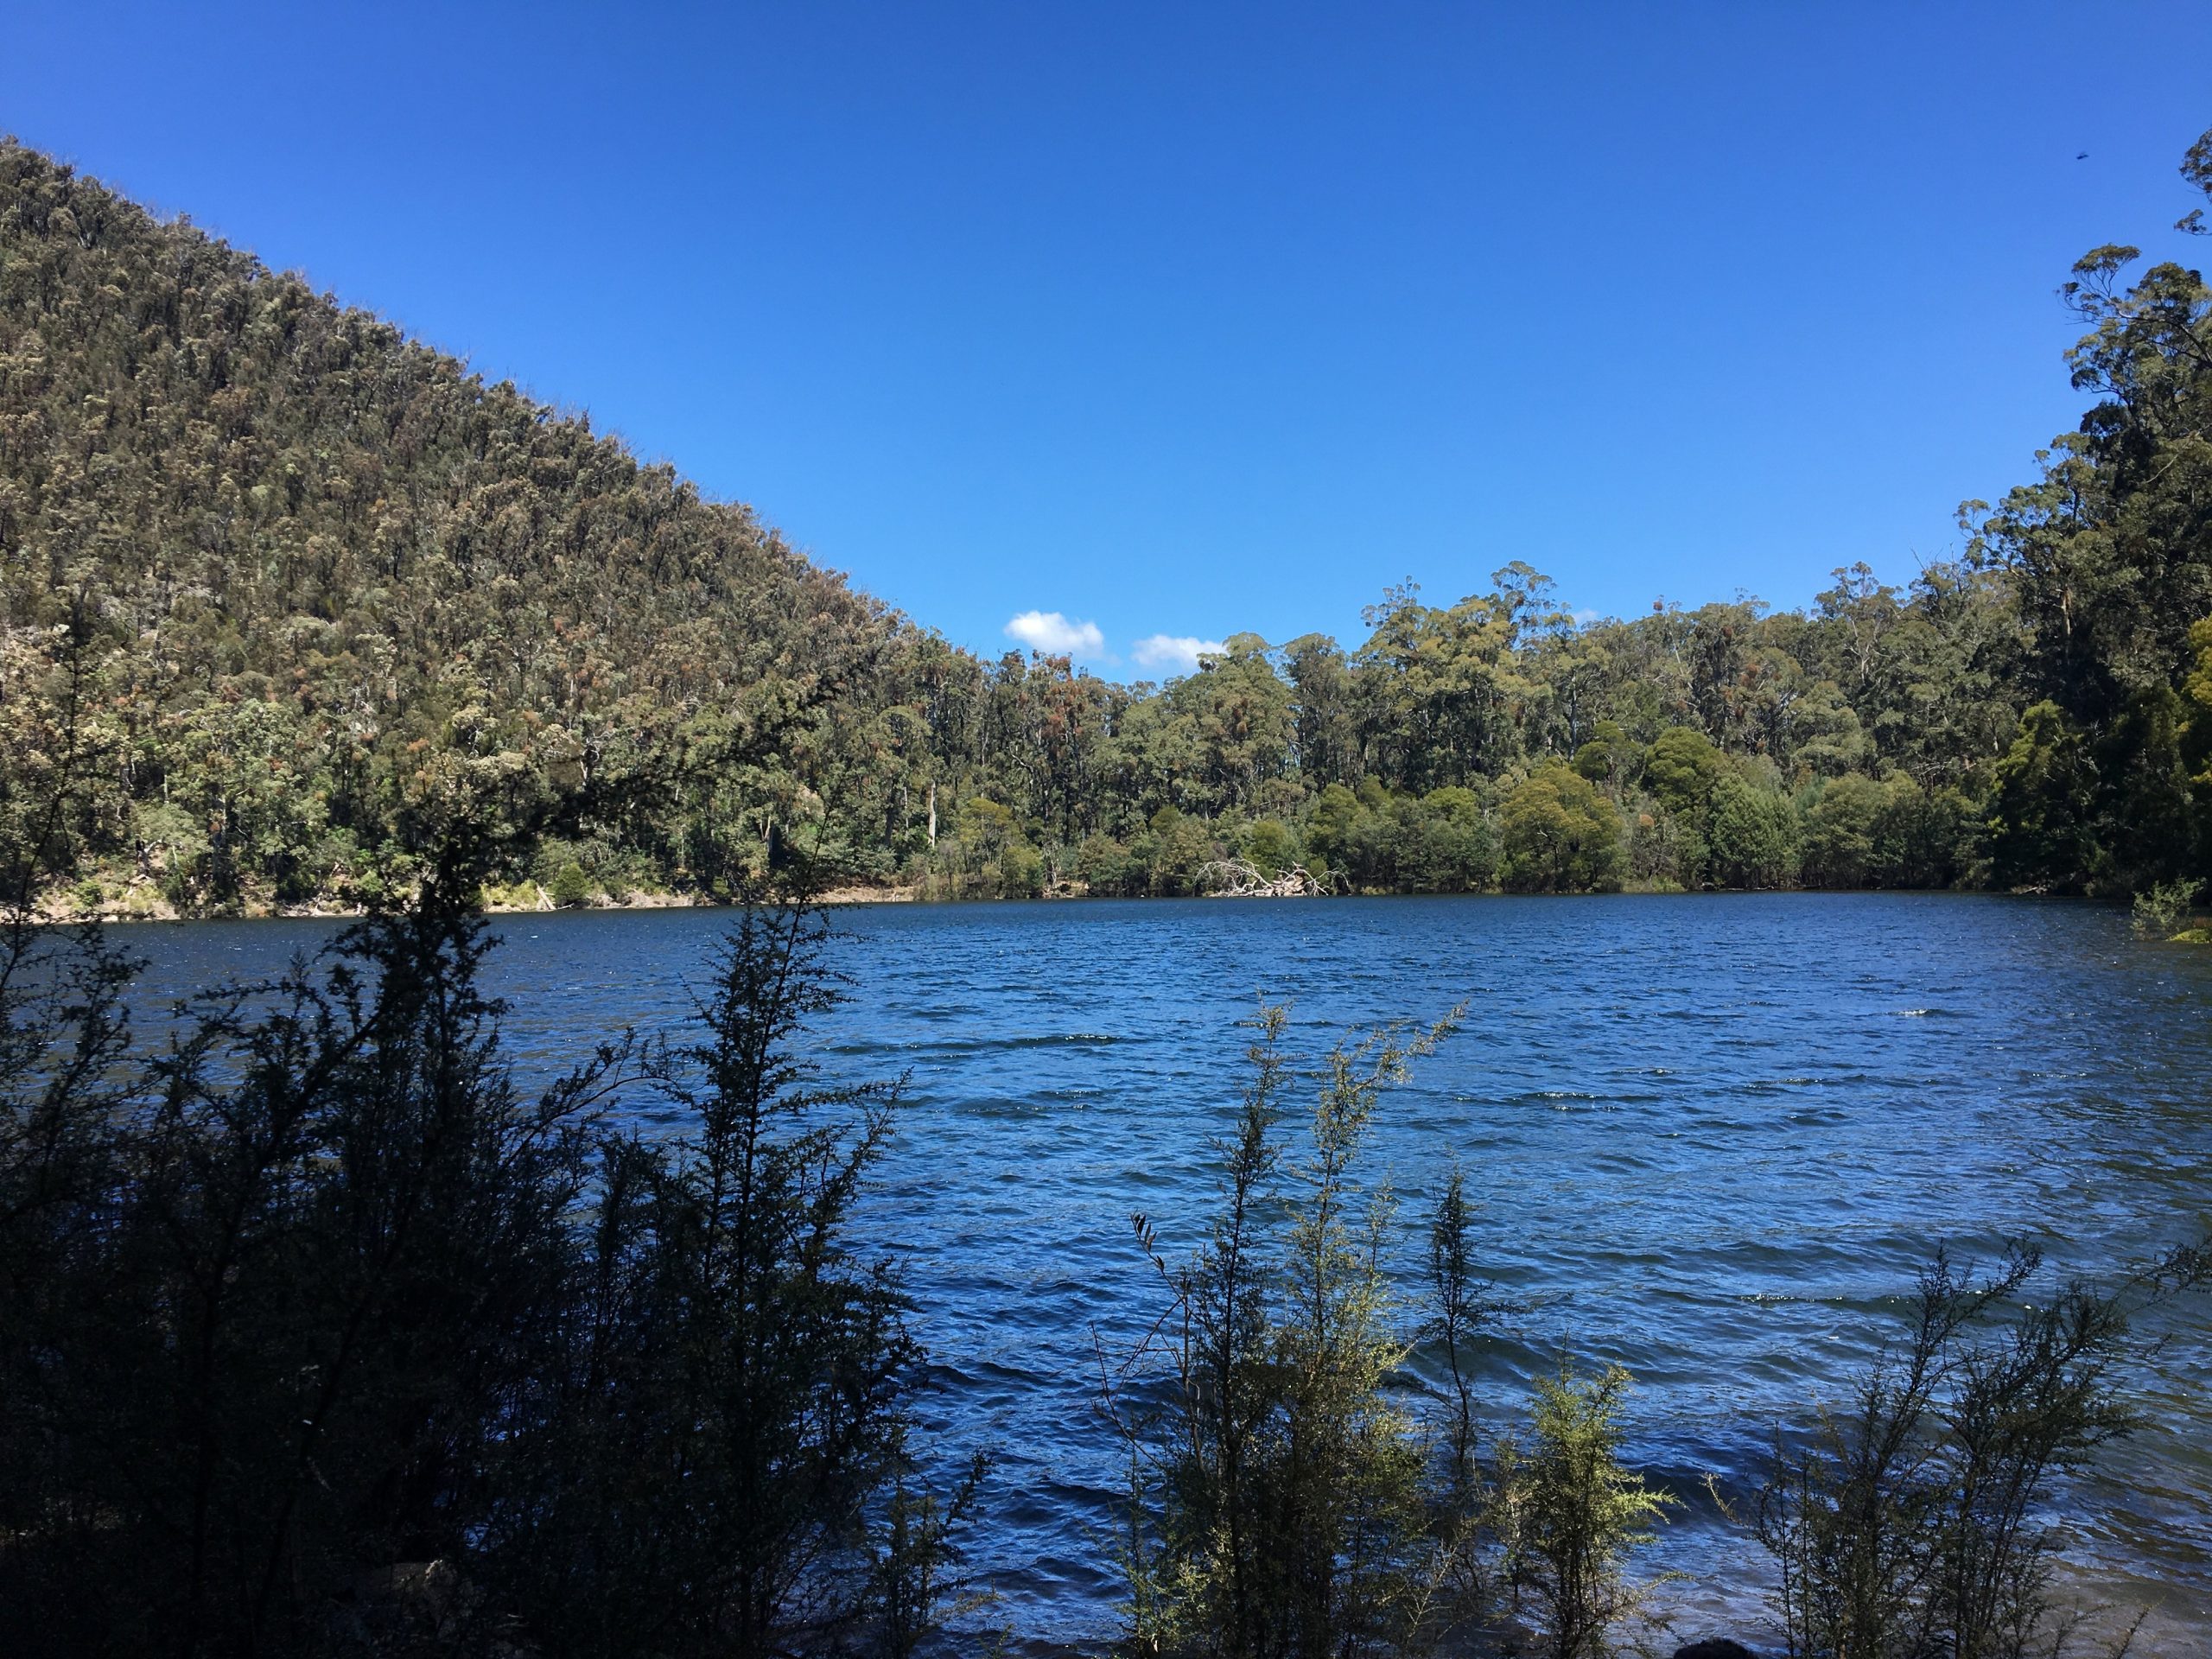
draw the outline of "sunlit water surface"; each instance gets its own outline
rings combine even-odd
[[[1103,1567],[1117,1466],[1095,1408],[1098,1351],[1124,1347],[1159,1314],[1161,1287],[1131,1237],[1130,1211],[1150,1214],[1171,1246],[1188,1246],[1212,1192],[1211,1142],[1233,1113],[1247,1018],[1261,996],[1294,1006],[1294,1037],[1311,1053],[1351,1027],[1470,1005],[1464,1031],[1380,1112],[1366,1168],[1401,1195],[1405,1288],[1420,1288],[1418,1215],[1454,1156],[1482,1201],[1485,1270],[1529,1309],[1483,1359],[1498,1427],[1515,1421],[1527,1376],[1562,1352],[1632,1369],[1631,1457],[1687,1500],[1650,1562],[1691,1575],[1677,1598],[1683,1633],[1763,1631],[1758,1551],[1706,1495],[1706,1477],[1743,1513],[1777,1425],[1801,1421],[1897,1329],[1897,1297],[1936,1242],[1986,1256],[2009,1234],[2034,1235],[2065,1265],[2104,1274],[2186,1236],[2212,1211],[2211,953],[2137,944],[2113,909],[1949,894],[870,906],[836,912],[852,1000],[821,1027],[821,1059],[834,1076],[908,1077],[898,1136],[865,1217],[869,1235],[901,1258],[941,1385],[929,1408],[939,1446],[993,1452],[988,1553],[1005,1621],[1033,1639],[1077,1643],[1112,1630],[1118,1587]],[[2159,1324],[2167,1342],[2140,1375],[2146,1430],[2101,1460],[2076,1547],[2102,1597],[2160,1599],[2158,1649],[2202,1651],[2212,1629],[2212,1431],[2204,1408],[2212,1321],[2202,1305]],[[727,914],[663,911],[502,917],[489,981],[512,1004],[507,1045],[527,1083],[544,1083],[614,1030],[677,1028]],[[329,924],[258,922],[132,929],[152,1001],[231,976],[257,976],[329,936]],[[642,1090],[625,1108],[651,1123],[674,1121]]]

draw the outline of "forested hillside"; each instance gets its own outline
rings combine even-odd
[[[1266,875],[1300,864],[1334,888],[1967,886],[2120,892],[2203,871],[2212,832],[2212,294],[2197,271],[2161,264],[2126,286],[2130,248],[2091,253],[2065,289],[2090,328],[2069,361],[2093,407],[1995,508],[1969,503],[1965,555],[1894,589],[1857,565],[1802,613],[1742,601],[1579,625],[1535,570],[1509,563],[1485,593],[1433,607],[1408,583],[1381,598],[1362,644],[1236,636],[1198,672],[1160,687],[1116,685],[1051,658],[976,659],[809,564],[744,507],[712,503],[664,467],[194,230],[162,221],[25,147],[0,151],[0,796],[16,844],[75,872],[52,904],[126,914],[357,903],[408,877],[414,849],[456,815],[504,836],[512,899],[722,893],[791,839],[827,847],[861,880],[947,893],[1200,891],[1236,856]],[[2188,184],[2212,194],[2211,133],[2184,160]]]

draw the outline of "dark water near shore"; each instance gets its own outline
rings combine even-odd
[[[855,998],[823,1027],[824,1063],[849,1077],[910,1073],[909,1103],[868,1223],[903,1258],[945,1387],[931,1405],[944,1446],[995,1453],[990,1554],[1017,1630],[1070,1641],[1110,1629],[1116,1588],[1097,1571],[1114,1473],[1113,1446],[1093,1417],[1095,1338],[1125,1343],[1159,1312],[1158,1286],[1129,1237],[1132,1209],[1183,1243],[1211,1191],[1206,1144],[1232,1114],[1247,1017],[1260,994],[1294,1004],[1294,1036],[1314,1052],[1344,1027],[1470,1004],[1466,1028],[1381,1112],[1369,1164],[1402,1195],[1408,1290],[1420,1262],[1419,1212],[1454,1154],[1483,1199],[1486,1268],[1508,1293],[1535,1304],[1485,1361],[1503,1419],[1518,1412],[1522,1379],[1560,1352],[1632,1369],[1631,1455],[1689,1501],[1653,1560],[1694,1576],[1681,1595],[1685,1630],[1759,1630],[1757,1548],[1717,1514],[1701,1481],[1740,1501],[1777,1423],[1803,1419],[1896,1326],[1896,1297],[1936,1242],[1986,1255],[2009,1233],[2033,1234],[2066,1266],[2102,1273],[2189,1235],[2212,1211],[2212,953],[2138,944],[2111,908],[1970,896],[1741,896],[867,906],[838,913]],[[2077,1549],[2103,1598],[2162,1599],[2158,1649],[2212,1646],[2212,1311],[2201,1302],[2161,1328],[2170,1340],[2143,1375],[2148,1430],[2102,1459]],[[613,1029],[671,1027],[726,915],[666,911],[503,917],[490,981],[513,1005],[508,1043],[528,1082],[542,1084]],[[132,929],[155,999],[226,976],[264,974],[329,934],[329,924],[252,922]]]

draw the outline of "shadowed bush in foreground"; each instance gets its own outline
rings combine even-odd
[[[1155,1349],[1140,1350],[1124,1367],[1125,1384],[1159,1398],[1154,1407],[1109,1396],[1129,1452],[1132,1639],[1139,1651],[1198,1651],[1237,1656],[1388,1650],[1410,1637],[1425,1560],[1421,1458],[1409,1418],[1386,1387],[1407,1355],[1394,1329],[1384,1256],[1393,1215],[1389,1194],[1353,1186],[1351,1169],[1380,1093],[1450,1031],[1451,1020],[1409,1040],[1389,1031],[1332,1051],[1322,1068],[1306,1157],[1291,1160],[1278,1136],[1284,1098],[1295,1078],[1281,1044],[1287,1015],[1276,1007],[1262,1013],[1236,1132],[1222,1145],[1221,1202],[1205,1243],[1179,1267],[1166,1262],[1143,1217],[1135,1224],[1173,1298]]]
[[[2075,1279],[2046,1285],[2039,1251],[2018,1245],[1982,1279],[1939,1252],[1922,1274],[1907,1335],[1866,1370],[1841,1408],[1823,1412],[1808,1444],[1779,1451],[1759,1501],[1757,1531],[1782,1572],[1777,1602],[1791,1654],[1849,1659],[2011,1659],[2068,1651],[2082,1618],[2056,1593],[2062,1535],[2050,1513],[2063,1478],[2084,1468],[2094,1449],[2137,1426],[2116,1371],[2126,1357],[2132,1311],[2203,1282],[2211,1264],[2201,1249],[2179,1249],[2110,1293]]]
[[[1240,1659],[1531,1651],[1567,1659],[1648,1650],[1659,1634],[1654,1581],[1632,1576],[1631,1557],[1678,1498],[1652,1488],[1624,1462],[1619,1409],[1631,1378],[1622,1368],[1535,1378],[1525,1440],[1481,1427],[1520,1415],[1515,1402],[1479,1397],[1466,1354],[1504,1311],[1478,1274],[1465,1173],[1453,1166],[1427,1224],[1430,1313],[1411,1338],[1392,1281],[1394,1204],[1386,1186],[1357,1185],[1352,1169],[1382,1092],[1450,1033],[1457,1015],[1410,1040],[1389,1028],[1332,1049],[1322,1064],[1304,1157],[1281,1135],[1283,1103],[1301,1077],[1284,1051],[1285,1013],[1263,1009],[1234,1132],[1220,1141],[1217,1200],[1196,1249],[1171,1264],[1144,1216],[1136,1230],[1169,1297],[1158,1325],[1104,1379],[1105,1414],[1125,1456],[1128,1490],[1117,1551],[1129,1593],[1123,1651]],[[1751,1529],[1780,1574],[1775,1608],[1790,1654],[1807,1659],[2028,1659],[2088,1649],[2095,1614],[2058,1593],[2063,1533],[2053,1513],[2097,1447],[2138,1426],[2122,1391],[2134,1313],[2212,1279],[2205,1247],[2179,1248],[2107,1291],[2076,1279],[2046,1284],[2037,1249],[2020,1243],[1982,1280],[1939,1251],[1922,1275],[1907,1333],[1856,1378],[1846,1408],[1820,1411],[1810,1437],[1784,1443],[1762,1490]],[[1408,1385],[1421,1369],[1441,1378],[1424,1414]],[[2129,1630],[2105,1620],[2102,1652],[2126,1651]]]
[[[649,1056],[644,1072],[691,1128],[674,1141],[606,1142],[559,1379],[533,1439],[520,1448],[495,1536],[519,1601],[547,1610],[546,1648],[556,1652],[765,1655],[841,1641],[881,1613],[886,1651],[918,1641],[932,1611],[915,1592],[942,1555],[945,1512],[912,1489],[906,1408],[922,1355],[906,1325],[907,1303],[887,1266],[857,1259],[847,1233],[861,1182],[890,1135],[895,1086],[821,1089],[792,1050],[808,1021],[835,1003],[817,916],[791,909],[747,912],[723,945],[698,1014],[701,1040]],[[870,1555],[871,1526],[887,1520],[892,1534],[880,1560]]]
[[[1412,1036],[1389,1028],[1330,1049],[1313,1078],[1317,1093],[1302,1158],[1280,1136],[1284,1099],[1300,1077],[1281,1046],[1287,1015],[1263,1010],[1235,1132],[1220,1143],[1219,1200],[1202,1243],[1179,1265],[1164,1259],[1147,1217],[1135,1225],[1171,1299],[1159,1325],[1108,1380],[1105,1405],[1126,1453],[1130,1484],[1122,1554],[1131,1592],[1127,1650],[1254,1659],[1469,1650],[1525,1598],[1558,1659],[1593,1659],[1643,1601],[1623,1562],[1664,1501],[1620,1464],[1617,1406],[1629,1378],[1618,1368],[1586,1384],[1568,1372],[1539,1383],[1527,1454],[1502,1437],[1487,1471],[1478,1456],[1478,1410],[1465,1352],[1501,1310],[1477,1274],[1464,1176],[1455,1167],[1427,1224],[1433,1315],[1421,1329],[1449,1384],[1424,1415],[1403,1388],[1415,1344],[1406,1338],[1389,1270],[1395,1210],[1388,1187],[1358,1185],[1353,1166],[1382,1093],[1452,1032],[1459,1014]]]
[[[477,990],[485,926],[454,900],[476,883],[456,862],[427,882],[410,909],[369,919],[276,982],[200,998],[158,1057],[131,1059],[118,1001],[130,967],[94,935],[67,943],[30,927],[20,906],[0,946],[0,1601],[14,1653],[315,1654],[397,1650],[767,1655],[848,1643],[908,1652],[933,1629],[954,1578],[953,1533],[975,1490],[934,1494],[917,1467],[908,1408],[922,1359],[889,1270],[855,1257],[847,1231],[861,1180],[888,1135],[895,1089],[819,1090],[793,1048],[832,998],[818,917],[803,908],[747,911],[722,950],[694,1043],[645,1052],[616,1042],[535,1101],[518,1095],[498,1046],[499,1008]],[[609,1134],[601,1109],[616,1087],[652,1087],[682,1109],[685,1129],[661,1142]]]

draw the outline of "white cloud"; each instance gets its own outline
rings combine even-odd
[[[1140,664],[1148,667],[1170,669],[1185,672],[1196,671],[1201,654],[1218,653],[1224,649],[1224,642],[1188,636],[1176,636],[1157,633],[1135,642],[1131,654]]]
[[[1005,634],[1039,652],[1096,660],[1106,656],[1102,630],[1092,621],[1071,622],[1062,613],[1031,610],[1014,616],[1004,626]]]

